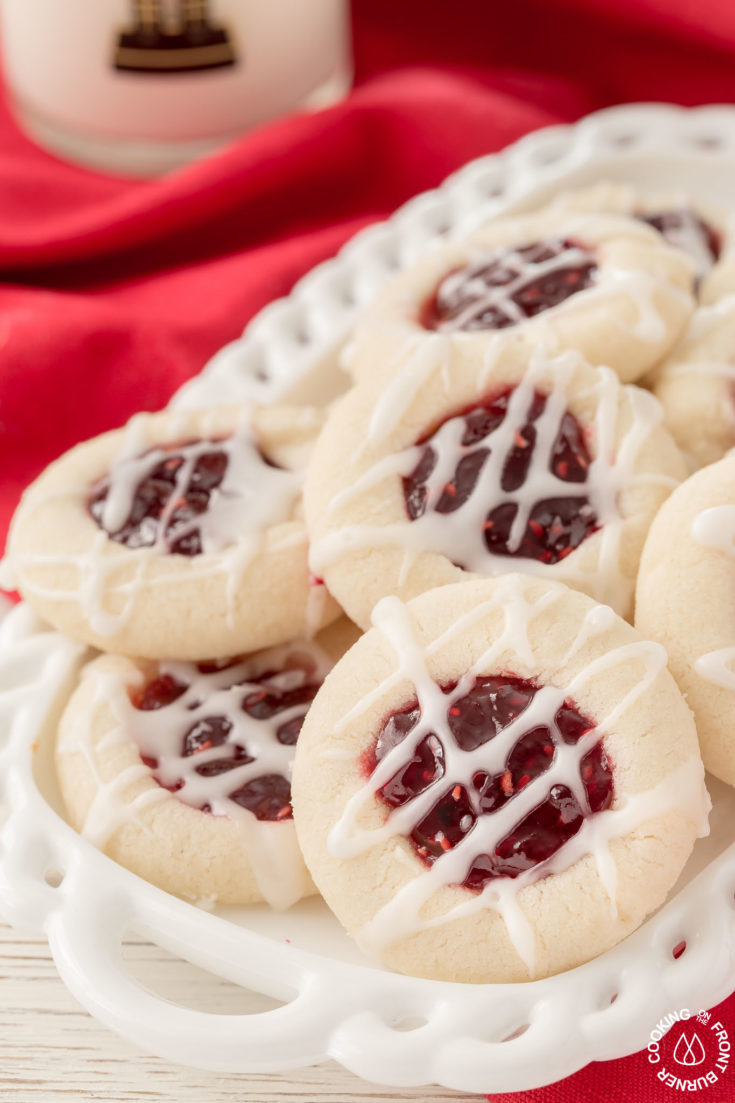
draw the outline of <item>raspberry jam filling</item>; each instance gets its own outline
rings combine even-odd
[[[525,498],[533,489],[534,474],[550,471],[559,481],[572,485],[586,485],[591,459],[579,422],[566,410],[561,418],[550,449],[541,457],[536,454],[539,421],[547,407],[548,397],[535,390],[519,427],[515,429],[500,470],[499,485],[488,491],[488,508],[482,523],[484,544],[490,554],[533,559],[551,565],[565,558],[599,527],[598,518],[585,491],[540,499],[532,503],[523,532],[512,535],[519,508],[518,492],[526,485]],[[513,388],[446,421],[421,443],[425,446],[412,473],[402,479],[405,504],[409,518],[414,522],[429,511],[449,515],[462,509],[475,492],[491,453],[491,438],[502,426],[507,416]],[[455,457],[451,455],[448,469],[446,456],[447,426],[462,420],[464,425],[452,474],[447,481],[431,478],[438,466],[446,473]]]
[[[123,524],[111,532],[107,526],[105,514],[112,487],[111,478],[104,478],[94,489],[87,508],[97,524],[107,532],[111,539],[132,549],[151,547],[162,541],[167,552],[191,557],[202,553],[201,533],[194,523],[208,508],[212,495],[222,483],[228,466],[228,457],[222,448],[212,441],[205,452],[196,445],[188,443],[158,448],[138,458],[142,470],[133,488],[131,508]],[[195,446],[200,454],[190,455]],[[145,465],[146,456],[150,456],[150,463]]]
[[[505,807],[529,784],[538,781],[539,801],[531,812],[521,817],[490,853],[476,853],[469,861],[463,885],[478,892],[495,877],[516,877],[550,858],[581,829],[585,817],[609,808],[614,798],[612,767],[600,740],[578,761],[579,783],[543,785],[543,779],[564,744],[574,745],[596,725],[571,702],[565,700],[549,724],[536,724],[522,731],[512,746],[500,771],[492,774],[476,768],[469,782],[446,775],[446,749],[438,735],[430,732],[420,740],[410,760],[377,793],[389,809],[403,808],[433,784],[438,798],[408,835],[418,855],[428,865],[470,835],[478,822]],[[478,677],[471,691],[448,706],[446,718],[448,731],[461,752],[471,752],[494,739],[526,710],[540,688],[532,682],[512,675]],[[391,715],[384,722],[375,745],[369,772],[396,746],[408,736],[421,717],[417,703]]]
[[[244,673],[240,660],[224,664],[202,663],[191,667],[194,680],[190,683],[170,673],[161,673],[130,698],[135,709],[148,713],[171,709],[171,716],[165,720],[167,740],[177,739],[171,753],[151,754],[153,740],[142,739],[141,756],[160,785],[205,812],[218,812],[222,799],[235,803],[265,822],[292,819],[289,779],[272,768],[275,761],[286,771],[293,755],[286,749],[295,746],[308,709],[322,682],[312,667],[293,665],[254,676]],[[211,800],[203,799],[200,778],[209,780],[212,790]],[[226,775],[249,766],[236,785]],[[206,696],[217,697],[216,711],[209,712]],[[266,758],[266,765],[259,771],[257,745]]]
[[[637,218],[660,232],[669,244],[685,251],[698,260],[705,260],[708,267],[719,258],[722,246],[721,235],[710,225],[689,208],[681,208],[648,215],[638,214]]]
[[[587,288],[594,282],[597,265],[593,249],[570,239],[551,239],[519,247],[498,250],[479,260],[450,274],[444,278],[422,311],[421,322],[425,328],[442,331],[500,329],[516,324],[558,305],[574,294]]]
[[[240,537],[245,526],[268,521],[285,489],[293,496],[293,476],[268,459],[253,441],[234,436],[217,440],[198,440],[156,447],[137,456],[119,460],[92,489],[88,504],[89,513],[111,539],[131,549],[155,547],[164,552],[191,557],[214,550]]]

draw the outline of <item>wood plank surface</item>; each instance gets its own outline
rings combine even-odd
[[[25,935],[0,924],[0,1102],[5,1103],[86,1103],[89,1099],[113,1103],[365,1103],[401,1103],[405,1100],[420,1100],[429,1103],[455,1103],[459,1100],[478,1101],[483,1097],[462,1095],[437,1088],[389,1089],[363,1082],[332,1063],[295,1072],[266,1075],[221,1075],[175,1066],[142,1053],[94,1021],[74,1000],[58,977],[45,940],[41,936]],[[217,1012],[254,1010],[240,989],[182,963],[156,947],[143,942],[131,942],[125,951],[132,970],[154,990],[188,1005]]]

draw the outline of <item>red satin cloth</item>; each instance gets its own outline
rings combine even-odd
[[[513,0],[504,4],[472,0],[354,0],[356,88],[346,101],[322,113],[286,118],[246,136],[210,159],[150,183],[119,179],[66,164],[37,148],[20,133],[0,99],[0,539],[23,486],[57,455],[79,440],[121,424],[136,410],[157,408],[224,343],[236,337],[253,314],[359,230],[474,157],[500,149],[532,129],[573,119],[610,103],[649,99],[691,104],[735,100],[735,6],[720,0]],[[523,1103],[669,1100],[681,1094],[658,1083],[641,1055],[587,1070],[555,1087],[505,1097]],[[729,1075],[729,1095],[718,1095],[719,1085],[701,1093],[706,1100],[735,1099],[735,1073]],[[735,1028],[735,999],[720,1011]]]

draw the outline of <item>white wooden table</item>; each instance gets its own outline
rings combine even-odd
[[[481,1096],[465,1096],[439,1089],[393,1090],[362,1082],[332,1063],[284,1074],[245,1076],[223,1076],[175,1066],[145,1055],[95,1022],[76,1002],[59,979],[43,937],[23,934],[0,924],[0,1102],[5,1103],[86,1103],[87,1099],[110,1103],[358,1103],[400,1103],[404,1100],[425,1100],[434,1103],[455,1103],[459,1100],[480,1101]],[[247,1011],[247,996],[234,986],[196,970],[147,943],[133,941],[126,952],[132,967],[154,990],[204,1011]]]

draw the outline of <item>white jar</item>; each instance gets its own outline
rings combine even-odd
[[[302,106],[320,106],[344,94],[351,77],[348,0],[1,0],[2,36],[6,80],[17,116],[26,129],[43,145],[69,158],[102,168],[137,174],[160,173],[201,155],[259,123]]]

